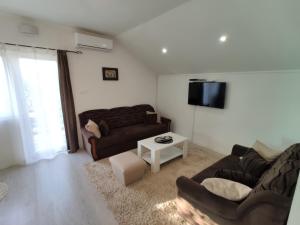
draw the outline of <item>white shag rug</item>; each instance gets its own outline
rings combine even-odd
[[[7,184],[0,182],[0,201],[6,196],[8,192],[8,188]]]
[[[213,155],[195,148],[189,148],[189,153],[188,157],[184,159],[180,158],[176,159],[161,167],[160,172],[152,174],[148,165],[146,173],[142,179],[126,187],[119,183],[115,177],[108,159],[104,159],[99,161],[90,163],[86,165],[87,172],[90,179],[96,186],[98,191],[103,195],[107,202],[108,206],[112,211],[116,219],[120,225],[169,225],[184,225],[188,224],[183,218],[178,215],[176,205],[177,190],[176,185],[176,179],[182,175],[190,177],[209,166],[218,160],[219,158]],[[204,224],[216,224],[203,214]]]

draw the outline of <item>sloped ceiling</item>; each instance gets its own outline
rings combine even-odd
[[[164,14],[121,34],[117,38],[130,50],[159,74],[217,72],[251,71],[300,69],[300,0],[194,0],[181,5],[174,9],[169,11]],[[223,34],[228,34],[228,42],[220,44],[217,39]],[[169,51],[165,55],[161,53],[161,47],[166,47]]]
[[[188,0],[0,0],[0,10],[7,12],[29,17],[36,19],[41,19],[55,22],[79,28],[83,28],[111,35],[115,35],[138,25],[160,15],[169,10],[187,1]]]
[[[300,0],[42,0],[0,0],[0,10],[7,12],[38,19],[48,20],[75,27],[83,28],[114,36],[127,48],[158,74],[218,72],[228,72],[300,69]],[[221,45],[217,40],[223,34],[228,35],[228,41]],[[160,53],[163,46],[169,50],[167,54]]]

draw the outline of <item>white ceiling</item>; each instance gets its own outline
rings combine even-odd
[[[116,36],[124,45],[158,74],[218,72],[278,70],[300,69],[300,0],[294,0],[163,0],[20,0],[0,0],[0,10],[34,18],[47,20]],[[223,34],[228,34],[228,43],[220,44],[217,39]],[[168,48],[168,53],[164,55],[160,53],[162,47]]]
[[[155,17],[187,1],[188,0],[0,0],[0,10],[37,19],[41,19],[56,22],[75,27],[88,29],[106,34],[115,35],[134,27]]]
[[[119,35],[118,39],[140,58],[159,74],[217,72],[252,71],[273,70],[300,69],[300,0],[194,0],[186,3],[164,14]],[[218,43],[218,38],[224,33],[229,35],[228,43],[222,44]],[[167,47],[169,52],[165,55],[161,54],[161,47]]]

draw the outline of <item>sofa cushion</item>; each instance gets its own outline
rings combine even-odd
[[[109,126],[113,128],[117,128],[129,126],[141,123],[143,123],[146,114],[143,112],[135,112],[131,109],[128,109],[128,112],[123,112],[118,115],[112,115],[106,118],[107,123],[108,121]]]
[[[121,144],[125,142],[129,141],[129,138],[127,136],[126,137],[122,131],[121,133],[119,129],[111,129],[110,132],[110,134],[99,139],[97,143],[97,149],[102,149],[115,145]]]
[[[225,169],[221,169],[216,172],[215,177],[220,178],[222,178],[230,180],[244,184],[252,188],[255,186],[259,179],[259,178],[252,175],[248,173],[244,173],[243,171],[233,170]]]
[[[133,124],[143,123],[144,119],[145,114],[146,116],[146,111],[154,111],[153,107],[151,105],[143,104],[142,105],[138,105],[130,107],[120,107],[109,109],[99,109],[86,111],[79,114],[80,127],[84,127],[84,126],[87,122],[90,119],[98,123],[102,120],[106,121],[110,127],[112,129],[124,126],[135,125]]]
[[[156,134],[164,133],[166,130],[166,125],[164,124],[160,124],[157,123],[153,124],[138,124],[133,126],[121,128],[125,131],[124,132],[130,139],[139,140],[153,136],[158,135]]]
[[[244,173],[248,173],[256,177],[260,177],[267,168],[268,170],[269,165],[268,161],[267,161],[261,156],[253,149],[249,148],[247,151],[240,159],[240,164],[242,169]]]
[[[217,171],[221,169],[226,169],[233,170],[242,171],[241,167],[239,163],[240,160],[239,157],[238,157],[234,155],[229,155],[216,162],[216,163],[192,177],[192,180],[197,181],[195,182],[200,183],[205,179],[209,177],[214,177]]]
[[[100,138],[97,144],[97,148],[106,148],[115,145],[123,144],[122,143],[136,140],[136,141],[162,133],[166,132],[166,125],[162,124],[144,125],[146,124],[137,124],[135,125],[126,127],[122,127],[113,129],[110,130],[110,134],[108,136]]]

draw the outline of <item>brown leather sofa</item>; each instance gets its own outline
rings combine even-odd
[[[137,147],[137,141],[143,139],[170,131],[171,120],[161,117],[161,123],[149,124],[145,124],[146,111],[155,112],[152,106],[144,104],[145,105],[138,105],[130,107],[121,107],[109,109],[99,109],[86,111],[79,114],[79,118],[83,140],[84,147],[90,154],[94,160],[97,160],[111,156]],[[103,120],[109,125],[109,135],[98,139],[91,133],[87,131],[84,127],[89,119],[90,119],[97,123]]]
[[[188,220],[192,224],[207,224],[199,222],[203,217],[203,213],[207,215],[219,225],[282,225],[286,224],[290,209],[295,187],[296,186],[300,165],[300,144],[295,144],[290,147],[279,156],[262,175],[258,182],[250,194],[245,200],[238,202],[231,201],[220,197],[213,194],[208,191],[200,184],[205,178],[214,177],[217,171],[224,168],[234,170],[240,170],[239,162],[240,158],[247,151],[247,147],[236,145],[232,148],[232,153],[196,175],[190,179],[183,176],[178,178],[176,182],[178,189],[177,207],[180,214]]]

